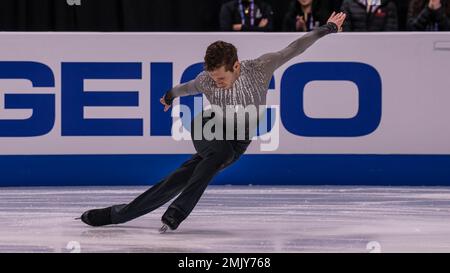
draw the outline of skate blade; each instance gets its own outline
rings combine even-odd
[[[81,220],[81,217],[76,217],[78,218],[74,218],[74,220]]]
[[[167,232],[169,228],[168,227],[168,226],[164,224],[159,230],[159,233],[162,234]]]

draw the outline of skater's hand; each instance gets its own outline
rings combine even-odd
[[[331,22],[337,25],[339,33],[341,30],[342,32],[342,26],[345,20],[346,16],[346,14],[342,12],[337,13],[333,12],[327,22]]]
[[[164,108],[164,112],[167,112],[171,106],[172,105],[167,104],[165,101],[165,95],[161,98],[160,99],[160,103],[163,104]]]

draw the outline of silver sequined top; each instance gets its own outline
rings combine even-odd
[[[186,83],[178,85],[168,92],[171,97],[175,97],[191,95],[202,93],[206,96],[211,105],[219,106],[223,109],[228,106],[233,106],[240,105],[244,107],[250,105],[254,105],[258,110],[260,105],[266,105],[266,96],[271,77],[276,69],[291,59],[299,55],[320,38],[330,33],[337,32],[337,26],[331,22],[303,35],[285,48],[279,51],[265,54],[256,59],[243,61],[241,63],[241,71],[239,76],[231,88],[227,89],[217,87],[214,81],[206,71],[201,72],[195,79]],[[264,113],[258,113],[259,116]]]

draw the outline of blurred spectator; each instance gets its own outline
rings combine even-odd
[[[220,26],[222,31],[273,31],[273,14],[271,6],[264,1],[252,0],[234,0],[223,4],[220,11]]]
[[[332,11],[339,11],[342,5],[343,0],[328,0],[330,7]]]
[[[289,9],[284,18],[282,31],[299,31],[306,32],[310,31],[314,28],[322,25],[326,23],[328,18],[332,14],[328,6],[322,3],[326,3],[320,0],[319,0],[293,0],[290,4]]]
[[[395,2],[397,10],[398,16],[398,24],[399,30],[403,31],[407,30],[406,24],[407,22],[407,16],[410,0],[392,0]]]
[[[345,31],[398,31],[398,16],[396,6],[394,2],[390,0],[344,0],[342,5],[341,10],[347,14],[347,18],[342,29]]]
[[[408,13],[408,30],[419,31],[450,31],[450,5],[449,1],[443,0],[411,0]]]

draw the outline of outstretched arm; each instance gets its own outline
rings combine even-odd
[[[311,31],[301,37],[290,44],[285,48],[277,52],[268,53],[261,56],[257,59],[264,65],[265,69],[270,75],[279,67],[291,59],[301,54],[316,41],[320,38],[330,33],[341,31],[342,25],[346,17],[345,13],[337,13],[333,12],[326,24]]]
[[[195,95],[201,93],[199,86],[199,77],[197,77],[197,78],[186,83],[180,84],[174,87],[165,94],[160,100],[161,104],[165,105],[164,106],[164,112],[166,112],[171,106],[175,98],[184,96]]]

